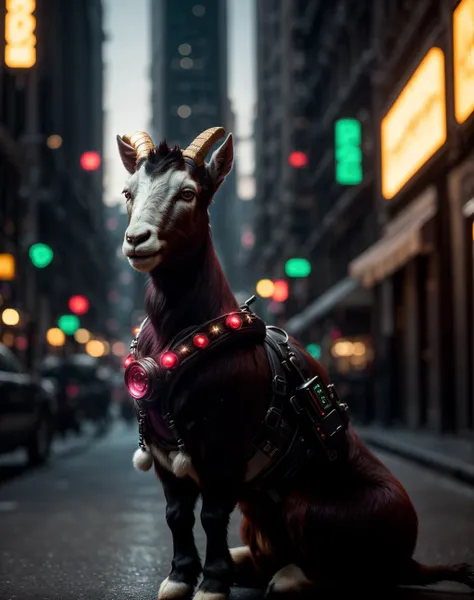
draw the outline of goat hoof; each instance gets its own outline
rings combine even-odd
[[[224,593],[216,592],[211,592],[201,589],[199,589],[192,600],[228,600],[228,594]]]
[[[158,600],[176,600],[191,597],[192,592],[194,588],[193,586],[184,582],[179,582],[171,580],[168,576],[161,584],[159,589],[158,596]]]
[[[308,579],[301,569],[296,564],[290,564],[281,569],[274,575],[266,589],[265,594],[265,598],[269,598],[277,596],[289,595],[302,593],[313,587],[314,583]]]

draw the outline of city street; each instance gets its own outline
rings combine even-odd
[[[23,473],[0,482],[0,599],[7,600],[132,599],[155,599],[159,583],[167,573],[171,556],[171,539],[164,520],[164,501],[161,490],[152,473],[137,473],[132,468],[131,457],[136,445],[135,429],[117,425],[106,438],[77,446],[75,451],[54,454],[50,467]],[[474,561],[474,489],[449,480],[399,459],[380,454],[408,488],[419,511],[421,526],[417,557],[425,562],[460,561]],[[464,597],[468,590],[461,586],[445,584],[436,587],[437,592],[402,593],[402,597],[445,598]],[[239,544],[237,514],[230,529],[230,544]],[[197,528],[197,538],[202,551],[204,542],[199,524]],[[380,598],[386,598],[382,591]]]

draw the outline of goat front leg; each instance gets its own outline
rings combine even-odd
[[[226,477],[222,477],[219,482],[215,481],[211,487],[205,486],[202,492],[202,499],[201,522],[207,538],[206,555],[203,570],[203,579],[194,600],[225,600],[230,592],[230,588],[233,582],[234,568],[228,545],[227,532],[230,516],[237,502],[236,485],[228,481]]]
[[[202,569],[198,552],[195,543],[193,529],[195,520],[194,513],[196,503],[199,493],[199,487],[190,477],[178,478],[169,472],[159,469],[159,475],[162,482],[166,500],[166,521],[172,534],[173,544],[173,555],[171,571],[167,578],[163,581],[159,589],[158,600],[175,600],[191,596]]]

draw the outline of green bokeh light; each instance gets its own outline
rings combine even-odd
[[[37,268],[44,268],[48,266],[52,261],[54,256],[53,250],[47,244],[41,243],[36,243],[31,246],[29,250],[29,255],[33,265]]]

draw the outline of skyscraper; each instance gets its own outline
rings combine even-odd
[[[223,125],[229,132],[232,125],[232,116],[227,95],[227,17],[226,2],[221,0],[208,0],[204,5],[192,0],[155,0],[151,3],[152,53],[151,69],[152,109],[151,133],[156,143],[165,139],[170,145],[177,144],[184,148],[201,132],[211,127]],[[220,257],[228,274],[232,279],[235,257],[234,235],[228,233],[232,224],[232,208],[237,199],[235,176],[222,186],[210,211],[214,240]]]

